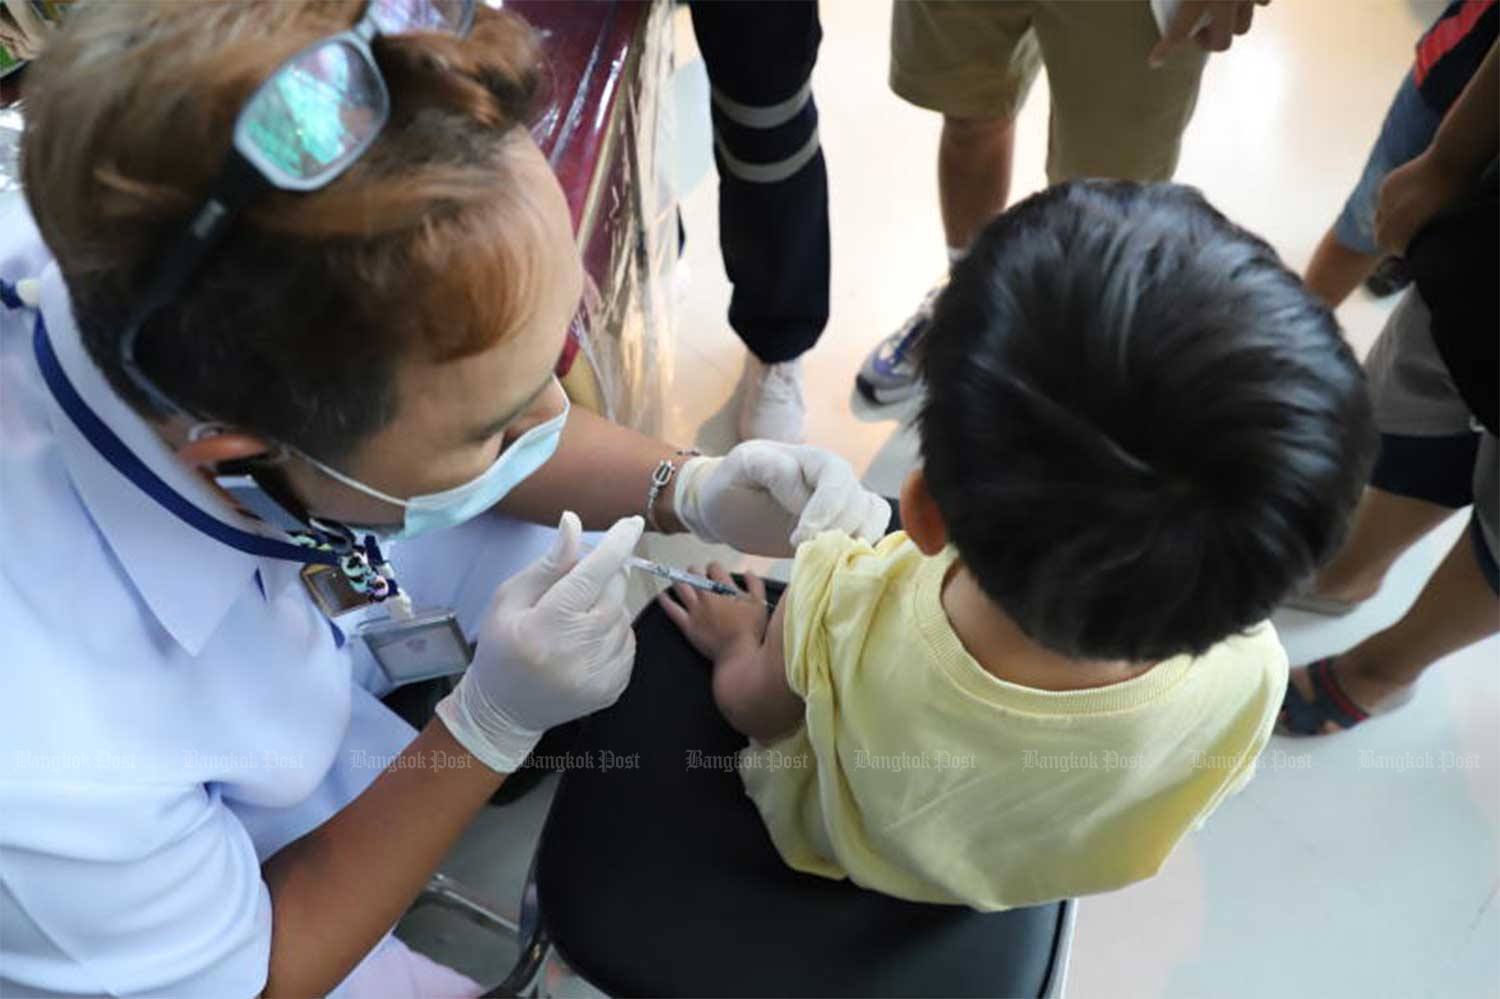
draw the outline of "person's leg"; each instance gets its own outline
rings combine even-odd
[[[1409,72],[1397,89],[1359,179],[1336,220],[1315,251],[1304,280],[1308,288],[1335,308],[1372,272],[1384,257],[1374,242],[1373,219],[1379,189],[1387,173],[1417,156],[1428,147],[1441,118],[1422,99]]]
[[[1145,181],[1170,180],[1178,163],[1182,135],[1193,114],[1206,54],[1191,45],[1175,50],[1158,69],[1148,65],[1148,55],[1161,36],[1146,0],[1052,0],[1037,4],[1034,25],[1051,91],[1047,176],[1052,183],[1085,176]]]
[[[1010,184],[1015,118],[1039,69],[1036,41],[1031,31],[1032,3],[958,3],[935,0],[903,0],[893,6],[889,84],[894,92],[909,103],[944,115],[938,154],[939,193],[948,264],[957,260],[976,232],[1006,206]],[[868,354],[856,377],[856,387],[868,400],[881,405],[907,398],[919,389],[915,357],[940,285],[930,290],[918,309]]]
[[[741,421],[741,435],[801,440],[802,417],[800,384],[790,363],[815,344],[828,319],[830,252],[826,164],[819,140],[811,77],[821,36],[816,2],[750,3],[736,0],[690,3],[693,26],[712,90],[715,158],[719,174],[720,245],[727,275],[733,287],[728,319],[752,355]]]
[[[940,203],[945,236],[951,259],[968,246],[981,228],[1005,208],[1010,188],[1014,142],[1014,117],[980,119],[945,116],[939,144],[938,169]]]
[[[1493,565],[1493,553],[1483,551],[1472,526],[1455,543],[1414,604],[1400,620],[1334,659],[1338,684],[1356,705],[1372,714],[1404,698],[1424,671],[1443,657],[1500,632],[1500,599],[1484,569],[1484,559],[1487,553]],[[1312,698],[1312,685],[1305,668],[1293,671],[1291,678],[1305,697]],[[1340,728],[1335,722],[1325,722],[1324,732],[1331,734]]]
[[[933,0],[907,0],[893,5],[889,83],[894,93],[911,104],[944,115],[938,157],[940,207],[950,257],[966,247],[978,229],[1005,207],[1010,183],[1015,119],[1040,68],[1037,45],[1031,30],[1031,3],[958,3]]]
[[[1336,555],[1319,573],[1311,589],[1317,595],[1349,603],[1359,603],[1375,595],[1393,563],[1415,543],[1453,514],[1456,507],[1388,491],[1372,486],[1363,493],[1347,539]]]
[[[1343,695],[1365,712],[1378,712],[1404,700],[1420,673],[1443,656],[1495,632],[1497,622],[1495,552],[1500,514],[1500,488],[1495,467],[1500,458],[1494,436],[1472,432],[1469,412],[1431,338],[1429,313],[1416,289],[1410,289],[1392,313],[1365,363],[1377,426],[1381,432],[1381,451],[1348,541],[1320,575],[1314,593],[1357,600],[1372,593],[1398,555],[1453,511],[1474,502],[1476,519],[1469,535],[1455,544],[1414,605],[1396,624],[1332,659],[1330,668]],[[1307,701],[1313,698],[1313,681],[1306,666],[1291,671],[1290,681]],[[1323,725],[1325,734],[1339,729],[1331,720]]]
[[[1365,362],[1381,444],[1378,458],[1345,544],[1313,582],[1311,593],[1355,604],[1373,595],[1394,561],[1428,531],[1473,500],[1473,471],[1480,439],[1470,428],[1469,413],[1432,341],[1427,308],[1416,291],[1409,291],[1392,313]]]

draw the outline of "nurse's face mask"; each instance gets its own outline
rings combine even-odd
[[[211,416],[191,412],[171,399],[138,364],[136,348],[144,322],[154,313],[180,296],[240,211],[272,189],[307,192],[327,186],[365,153],[389,120],[390,96],[368,43],[374,36],[429,31],[465,36],[474,22],[475,0],[370,0],[353,28],[313,43],[278,67],[241,108],[235,123],[229,156],[202,207],[191,216],[165,254],[119,339],[123,371],[163,415],[185,414],[210,423]],[[508,445],[486,471],[468,482],[441,492],[402,499],[385,494],[309,457],[310,462],[344,485],[404,509],[403,525],[391,536],[405,538],[462,522],[487,509],[549,459],[556,448],[569,410],[565,409]],[[279,521],[275,510],[260,504],[256,511]]]
[[[467,482],[444,491],[401,499],[385,493],[342,473],[312,457],[302,454],[304,459],[338,482],[381,501],[404,508],[403,525],[396,531],[374,529],[388,540],[401,540],[464,523],[493,506],[516,486],[543,465],[556,450],[571,406],[564,395],[563,411],[528,430],[504,448],[487,470]]]

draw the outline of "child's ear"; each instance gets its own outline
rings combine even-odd
[[[929,492],[923,471],[919,468],[910,473],[901,486],[899,500],[902,525],[907,534],[923,554],[930,556],[939,554],[947,544],[947,528],[940,511]]]

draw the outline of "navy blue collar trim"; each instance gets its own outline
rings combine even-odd
[[[250,555],[304,563],[338,565],[338,558],[334,554],[258,535],[227,525],[184,498],[153,472],[87,405],[67,377],[51,346],[42,315],[38,312],[34,331],[33,346],[41,373],[50,391],[65,413],[94,448],[120,473],[159,504],[190,526],[224,544]],[[22,304],[10,285],[0,282],[0,303],[15,309]]]

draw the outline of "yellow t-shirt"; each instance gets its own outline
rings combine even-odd
[[[1201,657],[1177,656],[1122,684],[1057,693],[1013,684],[987,673],[964,649],[939,603],[943,579],[956,553],[927,558],[900,532],[872,546],[830,531],[800,547],[785,596],[784,647],[788,683],[805,701],[804,726],[765,748],[754,743],[741,753],[739,771],[782,857],[790,866],[911,900],[963,904],[994,910],[1114,889],[1154,874],[1178,841],[1249,778],[1273,727],[1287,680],[1287,658],[1269,621],[1224,641]]]

